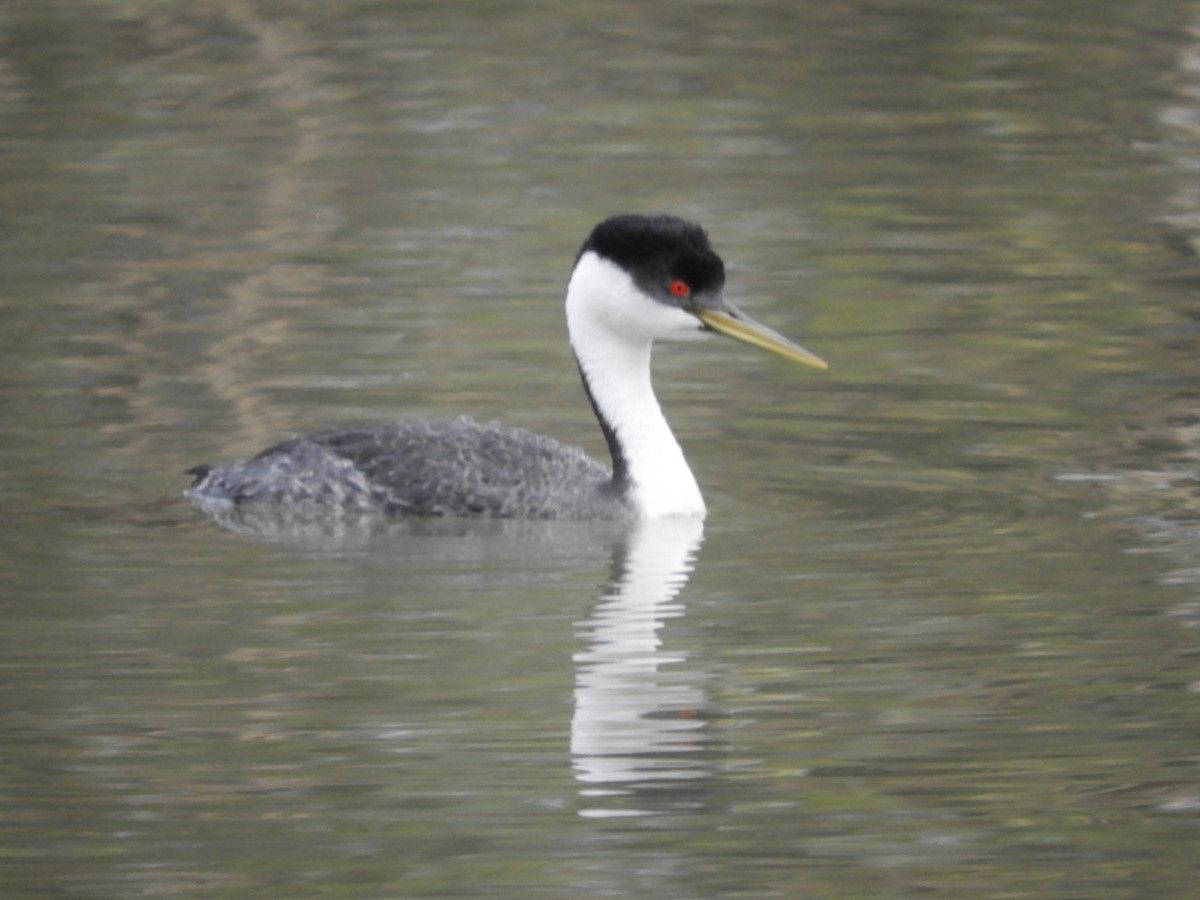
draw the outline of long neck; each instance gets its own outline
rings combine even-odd
[[[625,491],[643,517],[682,515],[703,516],[705,505],[696,481],[654,395],[650,372],[651,342],[634,342],[592,323],[573,318],[570,322],[572,343],[584,383],[612,453],[615,487]]]

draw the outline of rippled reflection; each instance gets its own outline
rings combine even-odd
[[[703,538],[703,521],[696,519],[670,519],[641,523],[618,552],[613,583],[578,628],[585,647],[575,655],[576,675],[571,741],[574,769],[585,804],[582,816],[645,815],[662,809],[654,791],[665,783],[694,781],[706,777],[709,768],[704,756],[705,697],[700,674],[686,667],[686,651],[664,649],[661,631],[665,621],[682,616],[685,608],[677,598],[687,581]],[[602,798],[635,798],[620,803]]]

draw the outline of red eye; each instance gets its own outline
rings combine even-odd
[[[670,285],[670,290],[675,296],[682,297],[688,296],[690,293],[690,288],[688,284],[681,280],[673,280]]]

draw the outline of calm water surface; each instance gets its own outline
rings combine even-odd
[[[1200,832],[1199,386],[1195,358],[1200,217],[1200,5],[1176,0],[1058,3],[595,3],[568,13],[548,4],[14,2],[0,6],[0,500],[0,893],[7,897],[1194,897]],[[187,466],[246,454],[301,429],[408,415],[496,417],[602,451],[565,344],[560,299],[574,252],[594,221],[614,211],[663,209],[700,219],[729,264],[731,297],[833,362],[829,373],[807,372],[725,341],[663,350],[655,363],[660,395],[710,502],[708,522],[636,527],[434,522],[255,536],[215,527],[178,500]]]

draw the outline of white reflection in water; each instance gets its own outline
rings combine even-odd
[[[679,595],[688,580],[703,539],[703,520],[683,517],[631,523],[575,523],[493,520],[338,518],[330,521],[270,510],[232,508],[226,512],[205,510],[222,527],[316,554],[381,553],[402,569],[441,560],[454,569],[477,570],[481,560],[504,561],[504,569],[536,552],[574,561],[600,547],[611,547],[613,575],[609,586],[577,629],[583,647],[575,655],[574,711],[571,726],[571,759],[584,804],[581,815],[591,817],[647,815],[675,811],[704,802],[698,785],[709,776],[703,672],[688,668],[686,652],[663,649],[662,631],[666,622],[685,613]]]
[[[704,695],[699,676],[684,669],[684,653],[663,651],[660,630],[666,620],[683,615],[684,606],[675,600],[688,579],[703,536],[703,520],[681,517],[640,523],[630,535],[623,557],[617,557],[614,582],[578,629],[586,647],[574,656],[577,670],[571,740],[573,763],[581,794],[591,805],[580,813],[585,816],[644,815],[657,810],[645,808],[598,808],[596,798],[634,795],[661,782],[685,782],[704,778],[709,772],[703,755]]]

